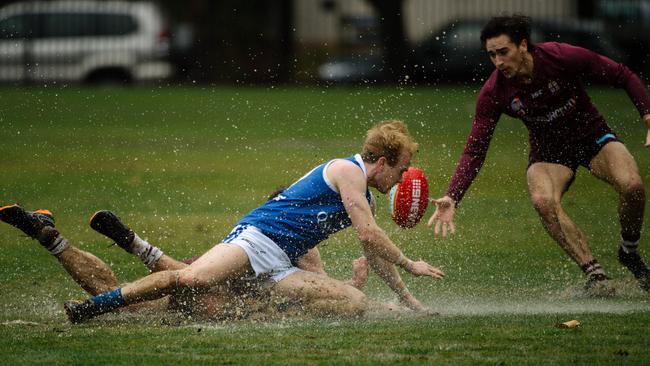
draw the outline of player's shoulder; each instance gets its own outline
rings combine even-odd
[[[479,92],[477,101],[480,103],[482,102],[493,101],[497,99],[501,92],[504,87],[503,78],[500,72],[495,68],[491,74],[485,82]]]
[[[544,42],[535,45],[535,50],[534,48],[533,54],[537,56],[541,56],[545,58],[557,60],[570,60],[574,57],[577,52],[584,51],[585,49],[577,46],[566,43],[556,42]]]
[[[338,158],[332,160],[327,169],[329,173],[338,174],[351,175],[349,174],[356,175],[363,174],[363,170],[358,163],[350,159],[344,158]]]
[[[533,53],[538,52],[550,53],[554,53],[561,52],[563,48],[567,45],[566,43],[554,42],[550,41],[552,42],[544,42],[536,43],[534,48]]]
[[[361,185],[366,183],[366,177],[363,168],[353,161],[349,159],[342,158],[332,160],[328,166],[326,172],[327,179],[337,188],[341,182],[345,182],[352,183]]]

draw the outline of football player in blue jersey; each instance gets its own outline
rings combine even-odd
[[[246,215],[225,239],[188,266],[181,269],[156,272],[120,288],[99,294],[82,302],[65,302],[66,313],[71,323],[79,323],[127,305],[160,298],[167,295],[184,296],[208,291],[215,286],[231,280],[251,276],[267,278],[275,294],[299,301],[305,310],[318,315],[359,316],[368,309],[368,300],[360,290],[322,274],[300,270],[296,265],[298,258],[332,234],[350,226],[355,230],[365,255],[374,270],[399,297],[402,303],[414,310],[427,310],[407,289],[396,268],[398,266],[415,276],[444,277],[444,272],[423,261],[413,261],[406,257],[375,222],[370,205],[372,197],[368,187],[373,187],[385,195],[401,178],[403,172],[407,170],[418,146],[402,121],[385,121],[368,130],[361,154],[331,160],[313,169],[277,196]]]
[[[0,220],[5,222],[21,230],[28,236],[39,241],[57,260],[74,281],[89,294],[96,295],[119,287],[118,279],[108,265],[98,257],[73,245],[59,233],[59,229],[55,227],[53,214],[48,210],[26,211],[17,204],[0,207]],[[282,298],[274,298],[270,301],[259,301],[260,296],[265,290],[263,282],[255,279],[243,279],[239,281],[230,281],[227,285],[219,286],[204,294],[186,299],[177,298],[173,295],[156,300],[141,303],[122,309],[127,311],[142,310],[149,312],[177,312],[197,318],[206,319],[225,319],[273,316],[278,309],[289,311],[293,310],[290,303],[283,302]],[[90,224],[92,228],[110,238],[125,251],[138,257],[151,272],[182,269],[195,259],[179,261],[165,254],[158,248],[141,239],[113,213],[108,211],[98,211],[91,217]],[[313,248],[298,259],[297,266],[301,269],[326,274],[317,249]],[[364,257],[353,260],[353,277],[345,283],[361,289],[367,280],[368,272],[368,264]],[[245,291],[248,296],[238,296]]]

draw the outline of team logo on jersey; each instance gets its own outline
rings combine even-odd
[[[513,112],[520,116],[524,116],[526,113],[524,109],[523,103],[519,97],[514,97],[511,102],[511,108]]]
[[[553,94],[559,91],[560,90],[560,86],[559,85],[556,81],[552,80],[548,82],[548,88],[551,92]]]
[[[331,225],[328,221],[328,216],[327,212],[323,211],[321,211],[317,213],[316,217],[317,221],[317,225],[322,229],[320,230],[327,230],[329,229]]]

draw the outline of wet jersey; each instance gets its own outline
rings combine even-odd
[[[351,221],[344,207],[340,194],[327,178],[325,172],[334,159],[313,169],[277,196],[251,212],[241,219],[239,224],[255,226],[284,250],[292,261],[302,255],[332,234],[350,226]],[[359,154],[358,154],[344,159],[354,163],[366,174],[365,167]],[[371,193],[367,188],[366,197],[370,205],[372,198]]]
[[[610,129],[587,95],[583,82],[588,81],[602,82],[625,89],[641,116],[650,113],[650,101],[641,80],[624,65],[586,49],[562,43],[549,42],[538,44],[531,52],[533,59],[533,75],[531,84],[523,84],[505,77],[496,69],[479,92],[473,125],[465,147],[446,194],[459,203],[479,171],[485,159],[491,138],[501,114],[520,119],[528,129],[531,156],[550,156],[554,154],[580,150],[581,145],[604,138],[599,134]]]

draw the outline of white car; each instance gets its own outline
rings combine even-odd
[[[127,82],[164,79],[171,76],[172,68],[168,60],[170,46],[169,33],[159,10],[154,4],[142,2],[100,1],[38,1],[11,4],[0,9],[0,82],[50,82],[57,81],[90,82]]]

